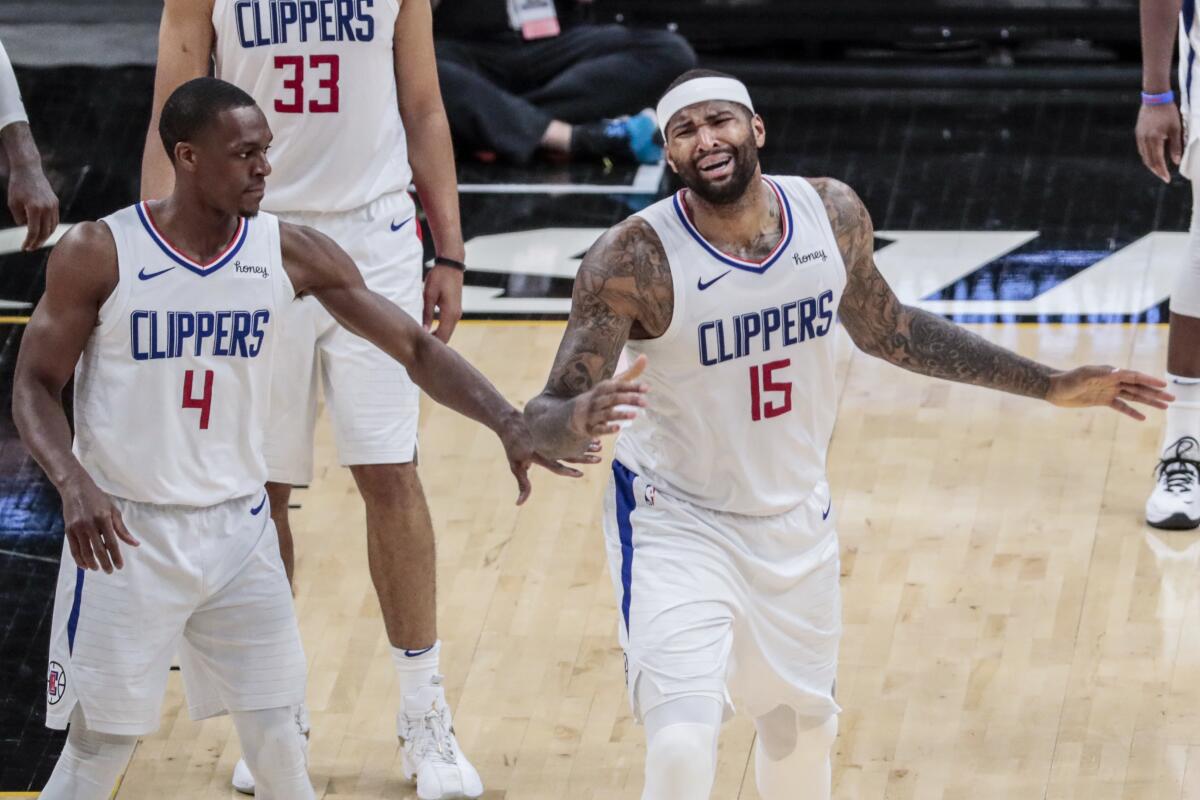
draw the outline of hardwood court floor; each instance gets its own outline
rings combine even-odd
[[[1200,614],[1197,606],[1200,536],[1151,532],[1140,519],[1161,426],[1161,415],[1140,426],[1107,411],[1061,411],[1033,401],[927,380],[858,354],[843,340],[841,414],[829,465],[842,543],[845,632],[838,685],[843,712],[835,766],[835,796],[842,799],[1153,800],[1200,797]],[[625,699],[614,600],[602,549],[599,510],[607,467],[576,483],[537,475],[535,496],[521,511],[511,505],[515,491],[491,434],[437,407],[425,408],[423,474],[439,536],[440,617],[444,664],[460,740],[481,771],[493,800],[635,800],[640,796],[643,741]],[[347,472],[336,467],[328,429],[322,429],[317,478],[294,517],[298,540],[298,607],[309,659],[313,781],[325,798],[413,798],[416,794],[400,778],[392,718],[398,700],[380,618],[366,568],[362,510]],[[226,720],[191,723],[182,709],[179,677],[173,674],[163,728],[139,746],[118,798],[225,797],[237,749]],[[1161,373],[1167,343],[1165,326],[980,326],[981,333],[1050,363],[1108,362]],[[562,330],[558,324],[464,325],[454,342],[512,398],[527,398],[539,391]],[[714,799],[757,798],[750,753],[753,727],[739,718],[723,734]]]

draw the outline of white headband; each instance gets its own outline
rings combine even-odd
[[[729,101],[742,105],[754,114],[754,109],[746,86],[736,79],[719,77],[702,77],[687,81],[668,92],[659,102],[657,108],[657,120],[665,141],[667,124],[676,113],[689,106],[699,103],[713,101]]]

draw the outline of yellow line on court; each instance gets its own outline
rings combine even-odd
[[[0,316],[0,324],[16,324],[20,325],[27,324],[30,318],[29,316]],[[5,793],[0,793],[0,797],[5,796]]]

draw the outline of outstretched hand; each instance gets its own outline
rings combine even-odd
[[[647,360],[646,355],[640,355],[624,373],[602,382],[574,399],[569,425],[575,436],[592,438],[617,433],[622,427],[621,423],[635,419],[639,409],[647,406],[646,395],[650,389],[646,383],[636,380],[646,368]]]
[[[557,460],[545,457],[536,451],[532,435],[522,415],[517,414],[512,423],[501,435],[511,471],[517,481],[519,492],[516,504],[521,506],[531,494],[531,485],[528,475],[531,466],[537,465],[559,476],[575,478],[582,477],[583,473]],[[585,454],[578,458],[564,459],[576,463],[596,463],[600,459],[593,454],[599,449],[599,441],[592,441]]]
[[[1068,407],[1106,406],[1138,421],[1144,421],[1146,416],[1129,404],[1134,403],[1164,410],[1176,398],[1163,390],[1167,385],[1165,381],[1136,371],[1115,368],[1108,366],[1085,366],[1053,375],[1046,399],[1057,406]]]

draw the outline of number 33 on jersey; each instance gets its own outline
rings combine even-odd
[[[269,157],[275,174],[269,181],[262,208],[274,212],[337,212],[360,207],[383,195],[408,189],[411,179],[403,127],[398,111],[393,38],[399,6],[396,0],[214,0],[212,21],[215,33],[215,76],[243,88],[265,112],[275,137]]]

